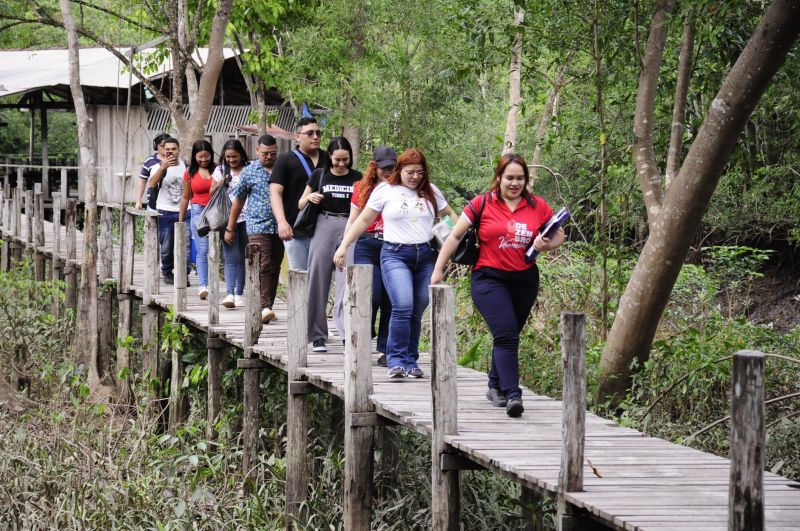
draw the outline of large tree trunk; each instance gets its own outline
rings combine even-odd
[[[783,63],[800,30],[800,0],[775,0],[769,7],[737,61],[726,77],[714,100],[680,171],[666,194],[661,213],[652,225],[650,234],[624,293],[601,360],[600,399],[619,400],[630,386],[631,364],[635,359],[641,362],[647,359],[658,324],[680,270],[727,161],[746,123],[772,78]]]
[[[639,80],[634,119],[634,133],[633,156],[647,211],[648,224],[651,231],[660,211],[663,198],[661,175],[656,161],[653,143],[653,113],[658,85],[659,73],[668,32],[669,15],[674,8],[674,0],[654,0],[656,5],[652,20]]]
[[[665,181],[665,188],[668,188],[679,171],[681,163],[682,139],[685,120],[685,111],[692,66],[692,59],[694,48],[694,29],[688,16],[684,23],[682,43],[679,59],[678,76],[676,87],[671,128],[670,142],[667,159]]]
[[[515,34],[511,56],[509,78],[509,108],[507,116],[507,122],[504,137],[504,141],[503,154],[514,152],[516,148],[518,127],[518,117],[521,104],[521,64],[522,56],[523,36],[524,8],[518,7],[516,11],[513,25]]]
[[[78,38],[71,12],[71,2],[67,0],[60,0],[60,6],[68,39],[70,89],[75,108],[78,127],[78,136],[80,155],[81,175],[84,181],[85,200],[84,243],[74,346],[76,359],[88,365],[88,386],[93,389],[100,386],[100,375],[98,369],[97,310],[98,295],[97,284],[97,206],[96,197],[97,173],[95,139],[84,100],[80,80],[79,47]]]

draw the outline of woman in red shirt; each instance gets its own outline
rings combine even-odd
[[[471,275],[471,291],[474,304],[486,321],[493,336],[492,360],[486,397],[497,407],[505,407],[508,416],[517,417],[524,411],[519,384],[519,336],[538,294],[539,282],[538,268],[535,262],[526,263],[525,252],[532,245],[540,252],[550,251],[560,246],[565,239],[562,228],[551,238],[543,238],[538,231],[553,215],[553,211],[543,198],[528,193],[529,170],[522,156],[514,154],[507,154],[502,156],[497,166],[490,192],[478,196],[471,201],[474,211],[480,216],[478,232],[479,256]],[[440,252],[430,282],[436,284],[442,282],[444,269],[464,235],[475,220],[472,210],[466,207]]]
[[[197,254],[196,261],[200,287],[198,292],[200,299],[206,299],[208,292],[208,238],[199,236],[194,221],[200,218],[209,201],[213,182],[212,176],[215,166],[213,159],[213,149],[210,143],[204,139],[193,142],[190,165],[184,174],[184,182],[179,214],[179,222],[183,221],[189,204],[191,201],[191,234],[196,243]]]

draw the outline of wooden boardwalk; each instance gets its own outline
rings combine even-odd
[[[584,492],[567,492],[563,498],[569,503],[590,513],[594,519],[613,529],[638,530],[728,530],[728,489],[731,463],[726,459],[651,437],[587,413],[585,443]],[[562,402],[523,389],[525,412],[520,419],[506,417],[504,409],[494,408],[485,398],[486,376],[482,373],[459,366],[457,383],[458,403],[458,435],[445,437],[446,442],[471,461],[533,490],[553,495],[557,492],[562,443]],[[378,415],[427,436],[431,435],[432,412],[430,356],[423,355],[420,364],[427,376],[422,379],[388,380],[385,369],[373,365],[373,391],[371,398]],[[800,529],[800,484],[767,472],[764,476],[766,526],[772,530]],[[192,277],[192,287],[187,290],[188,309],[179,316],[199,331],[212,332],[231,345],[242,347],[245,333],[243,308],[230,310],[220,307],[219,323],[209,328],[207,303],[199,300],[196,293],[197,279]],[[330,341],[328,354],[308,353],[308,367],[300,369],[314,386],[340,397],[344,396],[344,358],[339,341]],[[283,370],[287,369],[287,319],[285,302],[275,306],[278,320],[264,326],[254,350],[262,360]],[[144,295],[143,258],[136,255],[133,288],[140,298]],[[162,285],[153,302],[165,310],[173,303],[172,287]],[[46,223],[44,253],[53,254],[53,227]],[[83,248],[79,233],[77,249],[79,259]],[[23,215],[22,240],[26,233]]]

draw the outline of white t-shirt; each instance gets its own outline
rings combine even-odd
[[[233,192],[239,184],[241,172],[242,172],[244,168],[240,168],[239,172],[234,173],[234,170],[230,169],[231,180],[228,189],[231,202],[235,199]],[[224,177],[223,175],[224,165],[222,164],[217,165],[211,177],[217,182],[222,181]],[[237,223],[245,222],[246,201],[237,220]]]
[[[387,183],[382,183],[374,189],[367,202],[366,207],[381,213],[384,224],[384,240],[392,243],[417,244],[428,242],[433,238],[432,227],[436,217],[436,213],[447,207],[448,203],[441,192],[435,185],[431,184],[436,201],[435,207],[427,200],[419,196],[416,190],[400,185],[391,185]]]
[[[186,170],[186,167],[183,161],[179,159],[177,165],[169,167],[162,179],[156,205],[157,210],[161,210],[171,212],[179,212],[180,208],[180,202],[183,190],[183,176]],[[151,177],[158,172],[160,165],[154,165],[150,170]]]

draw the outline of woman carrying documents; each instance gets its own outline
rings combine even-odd
[[[476,222],[478,227],[479,254],[471,275],[471,293],[475,305],[487,323],[493,337],[492,361],[486,396],[494,406],[505,407],[509,417],[519,417],[523,411],[519,378],[518,356],[519,336],[538,294],[539,276],[534,254],[554,250],[564,242],[564,233],[560,226],[569,214],[564,211],[560,220],[554,218],[553,211],[543,198],[530,194],[527,190],[529,175],[527,164],[520,155],[506,154],[501,157],[496,169],[491,189],[488,193],[479,195],[471,201],[473,209],[465,208],[457,223],[440,251],[432,277],[432,283],[442,283],[444,274],[444,269],[467,230]],[[549,234],[541,231],[549,228]]]

